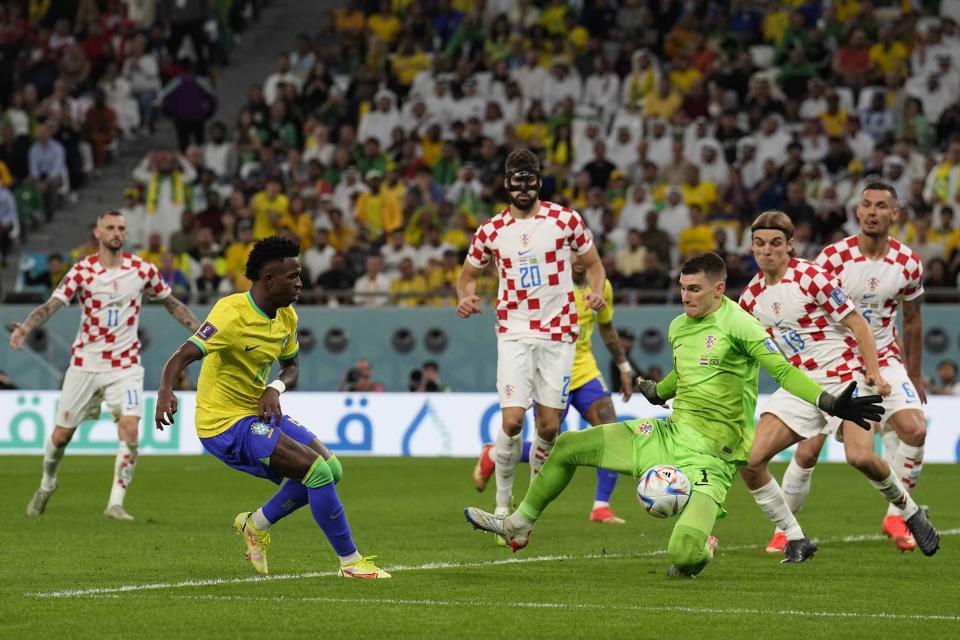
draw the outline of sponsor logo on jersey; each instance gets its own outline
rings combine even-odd
[[[636,425],[635,429],[637,434],[644,436],[648,436],[652,435],[654,427],[652,423],[648,421],[644,421]]]
[[[271,437],[274,430],[270,425],[262,422],[253,422],[250,427],[251,433],[260,436]]]
[[[196,333],[197,337],[206,342],[216,334],[218,329],[208,321],[203,323]]]
[[[837,306],[843,305],[847,301],[848,297],[846,293],[839,287],[835,287],[830,291],[830,296]]]
[[[699,364],[702,366],[715,366],[719,365],[719,358],[705,355],[700,357]]]

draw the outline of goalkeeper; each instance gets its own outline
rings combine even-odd
[[[753,439],[758,369],[761,364],[783,388],[828,413],[870,428],[866,421],[877,421],[883,413],[879,395],[853,397],[855,382],[839,396],[832,396],[786,360],[758,322],[724,294],[726,271],[723,259],[712,252],[692,256],[681,266],[679,283],[684,312],[671,322],[667,336],[672,348],[674,369],[658,384],[638,378],[638,390],[654,405],[675,398],[673,414],[665,420],[639,419],[561,434],[552,453],[516,511],[508,516],[495,516],[470,506],[464,513],[472,526],[501,535],[515,552],[527,545],[533,526],[547,506],[563,492],[578,466],[600,467],[638,476],[655,464],[671,464],[683,470],[691,482],[691,497],[675,526],[667,548],[671,564],[667,575],[694,576],[711,560],[716,542],[711,533],[715,520],[725,514],[722,507],[738,465],[746,464]],[[786,562],[803,562],[817,549],[808,539],[796,540],[786,551]]]

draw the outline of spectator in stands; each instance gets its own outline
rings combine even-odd
[[[8,257],[11,251],[13,242],[19,235],[19,216],[16,201],[13,195],[6,186],[0,184],[0,270],[7,268]]]
[[[322,227],[316,230],[313,245],[303,253],[303,265],[306,272],[304,282],[308,288],[313,286],[317,281],[320,275],[329,269],[336,251],[329,243],[329,230]]]
[[[94,166],[97,171],[101,170],[105,163],[107,150],[114,142],[118,126],[116,113],[111,107],[107,105],[105,95],[102,90],[95,90],[94,95],[94,105],[87,112],[85,116],[85,135],[92,148]]]
[[[133,171],[133,178],[145,186],[145,206],[148,216],[148,231],[158,231],[165,242],[179,226],[182,212],[187,208],[187,188],[196,178],[196,171],[189,161],[182,155],[165,151],[152,151],[141,161]]]
[[[201,262],[200,273],[194,282],[194,288],[197,297],[195,301],[199,304],[210,304],[214,302],[219,298],[232,292],[232,288],[228,279],[220,275],[216,272],[214,260],[205,257]]]
[[[381,189],[383,175],[378,169],[370,169],[365,176],[367,190],[361,193],[356,201],[355,215],[357,222],[366,227],[371,232],[371,240],[376,241],[383,236],[401,228],[403,220],[400,204],[394,195]]]
[[[59,191],[67,182],[66,154],[63,145],[52,137],[56,126],[53,122],[49,121],[40,124],[37,128],[37,140],[30,146],[29,155],[29,168],[30,176],[35,187],[41,194],[45,216],[48,222],[52,219]]]
[[[156,100],[161,88],[159,64],[156,55],[146,50],[147,40],[142,34],[133,38],[131,52],[124,58],[123,67],[123,76],[130,84],[132,95],[139,105],[141,125],[149,128],[152,133],[155,129],[153,115]]]
[[[390,282],[389,278],[383,273],[383,258],[379,255],[368,255],[366,259],[366,267],[364,273],[354,282],[354,304],[359,306],[372,307],[385,306],[388,302],[388,297]]]
[[[426,280],[415,270],[413,260],[409,257],[403,257],[399,264],[397,277],[390,284],[389,291],[392,297],[392,304],[408,307],[421,306],[425,301],[423,294],[428,290]]]
[[[942,360],[937,366],[937,381],[928,380],[927,386],[930,392],[937,395],[960,395],[960,383],[958,383],[958,367],[955,361],[949,360]]]
[[[179,149],[184,152],[192,141],[200,146],[204,144],[206,123],[217,110],[217,99],[213,89],[204,78],[195,76],[193,64],[188,60],[180,60],[181,74],[169,82],[163,89],[157,99],[164,113],[174,121]]]
[[[173,294],[182,302],[189,303],[190,299],[190,283],[183,272],[176,266],[176,258],[171,251],[166,250],[161,253],[160,259],[159,272],[162,279],[173,289]]]
[[[645,267],[647,249],[642,246],[640,231],[631,228],[627,236],[627,246],[616,253],[616,269],[623,278],[623,284],[628,287],[635,287],[639,286]]]

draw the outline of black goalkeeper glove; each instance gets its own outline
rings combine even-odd
[[[853,397],[856,389],[856,382],[851,382],[838,397],[824,391],[817,400],[817,407],[829,414],[853,422],[865,430],[870,430],[871,426],[868,421],[879,422],[885,411],[881,404],[883,398],[879,395],[872,395]]]
[[[636,390],[642,395],[643,395],[650,404],[664,406],[665,401],[658,396],[657,391],[657,383],[651,380],[638,376],[635,381]]]

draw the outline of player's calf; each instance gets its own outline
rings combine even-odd
[[[698,529],[679,524],[675,528],[668,545],[668,554],[671,564],[667,575],[681,577],[691,577],[700,574],[708,563],[712,560],[714,551],[717,545],[717,539]]]

